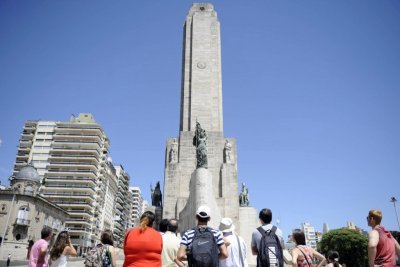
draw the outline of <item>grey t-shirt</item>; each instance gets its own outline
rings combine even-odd
[[[257,247],[257,251],[259,249],[260,241],[262,236],[260,232],[256,229],[252,234],[252,238],[251,245],[253,247]],[[284,248],[283,232],[282,234],[282,232],[278,227],[275,233],[278,237],[280,241],[282,249]],[[271,224],[265,224],[261,227],[266,231],[272,229],[273,225]]]

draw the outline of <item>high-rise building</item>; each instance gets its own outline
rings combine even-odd
[[[118,182],[118,190],[116,198],[116,211],[114,221],[114,240],[117,246],[121,247],[123,244],[124,236],[127,229],[131,227],[132,223],[131,224],[132,218],[131,219],[132,208],[132,204],[133,200],[132,193],[129,189],[129,185],[130,177],[128,173],[124,169],[122,165],[116,165],[115,168],[117,176]]]
[[[129,188],[132,194],[132,211],[131,216],[132,226],[134,226],[138,225],[140,218],[145,209],[144,204],[145,201],[144,200],[141,191],[142,190],[138,187],[131,187]]]
[[[116,170],[108,157],[109,141],[104,131],[91,114],[83,113],[76,117],[72,116],[70,120],[65,122],[47,121],[27,121],[22,132],[14,169],[14,175],[27,163],[32,164],[37,170],[41,179],[42,185],[40,192],[45,198],[65,209],[69,214],[69,219],[66,220],[65,225],[69,230],[73,245],[79,248],[80,253],[85,252],[88,248],[93,246],[100,237],[101,230],[114,228],[115,200],[118,188]]]
[[[301,224],[301,230],[304,232],[306,241],[306,245],[308,245],[314,248],[318,247],[317,246],[318,237],[316,233],[315,228],[309,223],[305,223]]]

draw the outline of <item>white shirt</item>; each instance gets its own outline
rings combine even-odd
[[[226,232],[224,238],[231,244],[227,246],[228,256],[226,259],[220,260],[220,267],[248,267],[246,256],[246,245],[243,239],[235,234],[226,235],[227,234]],[[239,245],[240,242],[240,250],[242,254],[243,262],[243,266],[240,258]],[[238,244],[238,240],[239,238],[239,242]]]
[[[68,257],[65,255],[61,255],[58,259],[51,263],[50,267],[66,267],[67,265]]]
[[[180,246],[181,238],[177,237],[175,233],[168,231],[163,234],[162,236],[163,244],[162,254],[161,252],[162,266],[165,267],[173,267],[177,266],[174,261],[177,255],[177,252]]]

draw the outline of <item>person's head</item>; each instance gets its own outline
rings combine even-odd
[[[106,230],[102,232],[101,237],[101,243],[104,244],[110,245],[112,246],[114,245],[114,241],[113,234],[111,230]]]
[[[219,226],[219,230],[223,233],[227,233],[232,232],[230,233],[234,232],[235,227],[231,218],[222,218]]]
[[[152,227],[155,219],[155,214],[153,212],[149,211],[145,211],[142,215],[140,219],[140,227],[142,231],[144,231],[148,228],[146,227]]]
[[[50,256],[52,260],[55,260],[59,258],[63,252],[65,247],[68,245],[69,245],[69,235],[67,231],[63,231],[59,233],[52,247],[50,252]]]
[[[367,217],[368,225],[373,227],[377,225],[380,225],[382,218],[382,212],[379,210],[370,210]]]
[[[294,229],[292,233],[292,237],[293,241],[297,244],[295,245],[306,245],[306,241],[304,232],[302,230],[298,229]]]
[[[165,233],[167,230],[167,228],[169,220],[167,219],[162,219],[159,224],[159,231],[163,233]]]
[[[167,230],[174,233],[177,233],[178,227],[179,225],[177,220],[175,219],[171,219],[168,221]]]
[[[196,212],[196,217],[198,221],[199,224],[207,224],[210,219],[210,209],[209,207],[205,205],[200,205]]]
[[[259,218],[262,222],[263,224],[267,224],[271,223],[272,219],[272,211],[270,209],[266,208],[265,208],[261,210],[259,214]]]
[[[44,239],[48,241],[52,238],[52,228],[48,227],[49,226],[44,226],[41,231],[41,239]]]
[[[339,260],[339,253],[336,251],[330,250],[329,252],[328,250],[327,256],[328,262],[331,263],[338,262]]]

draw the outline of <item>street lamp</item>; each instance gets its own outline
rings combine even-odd
[[[392,202],[394,206],[396,216],[397,222],[399,229],[400,231],[400,225],[398,216],[396,206],[397,199],[395,197],[391,197],[390,202]]]

